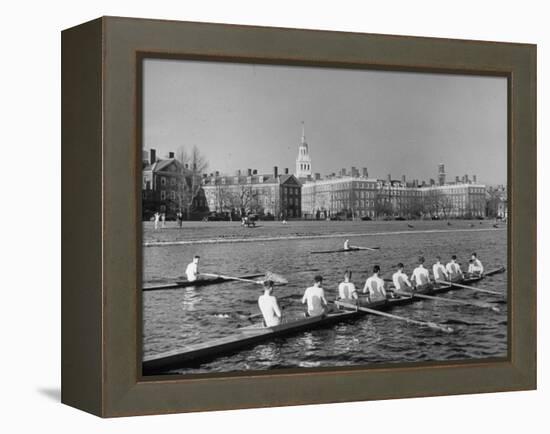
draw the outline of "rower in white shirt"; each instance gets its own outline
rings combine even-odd
[[[484,268],[481,262],[477,257],[477,255],[474,251],[471,255],[470,264],[468,270],[469,275],[479,276],[483,275],[484,269]]]
[[[418,259],[418,266],[414,270],[411,277],[411,280],[414,284],[416,290],[425,289],[431,286],[431,282],[429,272],[424,266],[425,259],[422,255]]]
[[[380,269],[380,265],[374,265],[373,270],[373,275],[366,280],[363,290],[363,293],[368,293],[369,301],[377,301],[386,299],[386,292],[384,286],[384,280],[379,277]]]
[[[328,304],[325,296],[323,288],[321,287],[323,279],[322,276],[319,275],[314,278],[315,281],[314,286],[307,288],[302,299],[302,304],[307,303],[307,311],[306,316],[310,317],[314,316],[325,315],[325,308]]]
[[[446,266],[446,270],[448,274],[448,277],[450,281],[458,281],[463,279],[463,273],[460,266],[457,262],[457,257],[456,255],[452,255],[451,260]]]
[[[350,244],[349,239],[346,239],[344,243],[344,250],[349,250],[350,248]]]
[[[352,275],[351,271],[347,270],[344,274],[344,281],[339,284],[338,289],[339,294],[339,298],[343,300],[348,300],[352,299],[357,300],[358,298],[356,288],[354,284],[350,280]]]
[[[264,322],[265,327],[272,327],[281,324],[282,318],[282,314],[277,301],[276,297],[272,295],[273,289],[273,281],[268,280],[263,283],[264,287],[264,294],[258,298],[258,304],[261,312],[263,316]]]
[[[436,262],[433,266],[433,273],[434,279],[436,283],[439,281],[448,281],[449,279],[449,275],[446,270],[444,265],[441,262],[441,258],[442,257],[438,256],[436,258]]]
[[[187,265],[185,273],[188,281],[191,282],[198,280],[199,276],[199,271],[198,267],[200,259],[200,256],[196,255],[195,255],[192,262]]]
[[[412,285],[407,276],[403,271],[404,267],[403,263],[397,263],[398,270],[393,274],[392,278],[396,291],[410,290],[412,289]]]

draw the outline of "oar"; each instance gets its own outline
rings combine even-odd
[[[496,312],[500,312],[499,308],[488,303],[483,303],[468,301],[452,299],[442,297],[432,296],[424,294],[403,292],[399,291],[394,291],[395,294],[407,297],[414,297],[424,299],[439,301],[458,304],[473,306],[490,309]]]
[[[265,276],[261,280],[245,279],[238,277],[219,274],[205,273],[200,273],[200,274],[208,277],[219,278],[230,280],[241,281],[251,283],[261,284],[265,281],[271,280],[275,283],[283,284],[287,284],[288,280],[282,276],[278,274],[271,272],[266,272]]]
[[[359,306],[350,303],[342,302],[338,302],[337,305],[350,309],[354,309],[368,313],[389,318],[397,320],[404,321],[408,323],[431,328],[435,330],[442,331],[448,333],[452,333],[454,330],[450,327],[445,326],[438,324],[434,322],[427,322],[416,320],[409,318],[387,313],[377,310]]]
[[[350,249],[368,250],[373,251],[377,251],[381,248],[379,247],[372,247],[354,246],[350,246]]]
[[[480,292],[503,296],[503,294],[498,292],[485,289],[478,288],[471,286],[458,283],[449,281],[441,280],[437,280],[436,283],[448,284],[462,288],[468,289]]]

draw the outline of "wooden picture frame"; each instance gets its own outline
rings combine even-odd
[[[105,417],[321,403],[535,389],[536,385],[536,49],[535,45],[212,24],[105,17],[62,31],[62,403]],[[254,373],[220,374],[190,378],[174,376],[142,377],[141,372],[141,226],[139,217],[141,156],[139,144],[139,62],[146,56],[262,63],[505,76],[508,82],[508,201],[511,212],[508,234],[509,349],[507,359],[444,363],[431,363]]]

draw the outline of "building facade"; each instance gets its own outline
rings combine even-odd
[[[284,174],[278,174],[278,168],[274,167],[273,172],[268,174],[258,174],[257,170],[248,169],[244,175],[239,170],[234,176],[228,175],[212,174],[203,177],[202,186],[209,210],[226,214],[243,216],[251,213],[274,218],[301,218],[301,205],[302,201],[301,192],[301,182],[286,169]]]
[[[302,186],[302,217],[308,219],[324,219],[333,217],[350,218],[370,217],[374,218],[377,189],[377,180],[364,177],[354,177],[350,176],[332,177],[321,179],[316,175],[316,179],[307,181]]]
[[[155,149],[150,149],[144,157],[142,167],[142,215],[145,220],[150,219],[153,214],[157,212],[164,213],[168,219],[173,219],[178,211],[182,212],[187,219],[198,218],[207,210],[205,196],[200,184],[200,176],[196,174],[177,160],[171,151],[165,159],[157,158]]]
[[[467,182],[446,183],[439,186],[433,179],[429,184],[418,185],[418,181],[407,183],[404,177],[400,180],[392,180],[390,175],[386,180],[370,178],[359,175],[357,171],[351,171],[355,176],[347,175],[343,168],[339,176],[332,175],[322,180],[317,174],[315,179],[304,182],[302,188],[302,217],[308,219],[319,219],[336,217],[345,218],[404,218],[408,219],[421,218],[484,218],[486,214],[485,186],[471,181]]]

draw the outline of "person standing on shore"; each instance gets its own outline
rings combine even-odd
[[[193,282],[199,279],[200,274],[199,271],[199,266],[200,256],[196,255],[195,255],[192,262],[188,264],[185,271],[187,279],[189,282]]]
[[[165,228],[165,221],[166,217],[165,213],[162,213],[161,216],[161,224],[162,228]]]
[[[264,294],[258,298],[258,304],[263,317],[265,327],[271,327],[276,326],[281,324],[282,320],[282,313],[277,301],[276,297],[272,294],[274,284],[272,280],[268,280],[263,282],[264,290]]]
[[[326,301],[324,290],[322,287],[323,277],[317,274],[314,279],[314,285],[307,288],[302,299],[302,304],[305,304],[307,301],[307,311],[306,316],[310,317],[317,316],[325,314],[325,307],[328,306],[327,299]]]
[[[160,213],[159,212],[155,212],[154,217],[154,229],[157,230],[158,230],[160,217]]]

